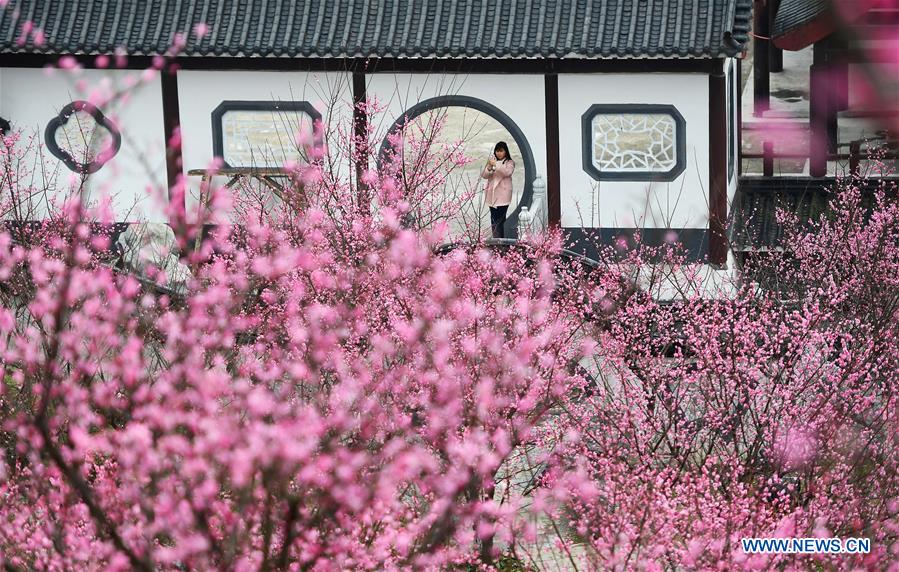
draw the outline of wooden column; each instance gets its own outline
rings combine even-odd
[[[728,170],[727,141],[727,126],[726,81],[724,70],[724,60],[717,60],[716,70],[709,75],[709,240],[708,263],[713,264],[724,264],[727,259],[727,239],[726,232],[727,210],[727,174]]]
[[[772,40],[769,44],[769,60],[770,72],[783,72],[783,50],[775,45]],[[768,26],[769,37],[774,33],[775,25],[775,20],[777,12],[782,0],[768,0],[771,4],[768,10],[768,16],[769,28]]]
[[[834,87],[831,82],[826,43],[822,41],[814,44],[813,51],[813,63],[810,69],[809,126],[809,172],[812,177],[822,177],[827,175],[828,153],[836,151],[836,116],[837,112],[834,95]]]
[[[560,178],[560,143],[558,74],[548,72],[545,76],[545,111],[547,154],[547,194],[548,222],[551,227],[559,227],[561,223]]]
[[[838,151],[838,115],[843,97],[843,86],[841,80],[839,54],[835,51],[836,43],[836,37],[832,35],[825,40],[826,74],[826,81],[827,87],[825,94],[827,105],[826,111],[827,131],[827,145],[828,153],[835,155]],[[848,85],[846,95],[848,100]]]
[[[368,204],[368,187],[362,180],[363,174],[370,166],[366,163],[369,158],[367,137],[368,125],[367,112],[359,107],[367,101],[366,77],[364,71],[364,62],[357,60],[352,73],[352,82],[354,107],[353,112],[354,144],[357,157],[356,166],[357,185],[359,192],[359,205]]]
[[[774,173],[774,141],[763,141],[763,176],[768,177],[773,177]]]
[[[831,64],[832,74],[834,86],[837,91],[835,98],[835,103],[837,111],[843,111],[849,109],[849,62],[842,58],[835,61]]]
[[[850,172],[853,176],[857,176],[859,174],[861,157],[861,141],[855,140],[850,143],[849,152],[849,158]]]
[[[736,149],[737,171],[738,176],[742,175],[742,116],[742,91],[743,93],[742,73],[743,59],[737,59],[736,72],[736,82],[737,88],[736,99],[737,119],[736,123],[737,131]]]
[[[849,109],[849,45],[847,36],[844,34],[834,34],[830,39],[830,49],[828,55],[828,62],[831,67],[832,72],[831,77],[836,90],[834,98],[835,104],[837,111],[843,111]]]
[[[753,39],[753,81],[754,103],[754,116],[760,116],[766,111],[770,109],[770,69],[769,42],[770,33],[768,5],[762,0],[756,3],[755,32]]]
[[[166,157],[167,180],[169,191],[168,198],[172,201],[172,189],[177,183],[183,172],[183,165],[181,145],[170,146],[169,144],[175,134],[180,128],[180,111],[178,91],[177,73],[173,66],[162,70],[161,75],[162,109],[163,113],[164,135],[167,148]],[[185,198],[183,194],[180,201],[184,202]],[[183,203],[181,208],[186,208]]]

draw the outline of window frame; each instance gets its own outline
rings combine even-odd
[[[224,133],[222,121],[226,113],[234,111],[259,111],[275,113],[280,112],[302,112],[309,116],[312,121],[313,127],[322,120],[322,115],[309,101],[303,100],[224,100],[211,112],[212,128],[213,156],[222,160],[222,165],[227,168],[260,168],[258,165],[230,165],[224,156]]]
[[[64,163],[70,171],[81,174],[93,174],[99,170],[116,156],[121,148],[122,140],[121,133],[117,125],[96,106],[87,101],[81,100],[75,100],[63,107],[56,116],[49,121],[44,132],[44,143],[49,153]],[[56,132],[72,118],[78,112],[84,112],[91,116],[96,123],[96,127],[106,129],[112,138],[109,155],[103,160],[95,160],[85,163],[81,163],[67,151],[59,146],[56,140]]]
[[[674,181],[686,168],[686,121],[674,105],[662,104],[592,104],[582,116],[582,167],[592,178],[598,181],[608,180],[619,181]],[[596,115],[623,115],[621,114],[670,115],[675,123],[675,165],[667,171],[601,171],[593,164],[594,142],[592,123]]]

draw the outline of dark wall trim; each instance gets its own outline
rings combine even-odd
[[[727,219],[727,174],[728,170],[727,147],[727,105],[726,80],[723,67],[725,60],[720,60],[719,70],[709,76],[709,252],[708,261],[713,264],[724,264],[727,258],[727,240],[725,227]]]
[[[76,100],[64,106],[57,116],[51,119],[46,126],[44,134],[44,141],[49,153],[63,162],[73,172],[84,174],[96,173],[107,162],[117,154],[121,146],[121,134],[117,126],[110,119],[106,117],[98,107],[86,101]],[[99,126],[107,130],[112,138],[110,147],[102,151],[102,155],[87,163],[82,163],[65,149],[60,148],[56,140],[56,131],[61,128],[79,111],[89,114]]]
[[[546,74],[557,73],[711,73],[716,60],[711,58],[681,59],[575,59],[478,59],[468,58],[446,59],[362,58],[270,58],[248,57],[202,57],[184,56],[171,59],[180,69],[189,70],[311,71],[351,71],[364,64],[366,73],[423,72],[504,73]],[[0,54],[0,67],[24,67],[41,68],[49,64],[54,65],[62,55],[28,54]],[[153,58],[145,56],[129,56],[127,64],[128,69],[144,69],[154,66]],[[86,68],[93,68],[96,56],[75,55],[76,60]]]
[[[686,168],[686,120],[673,105],[646,104],[593,104],[582,116],[582,167],[594,180],[641,181],[671,181],[677,178]],[[665,114],[671,116],[675,123],[675,143],[676,161],[674,167],[664,172],[642,171],[629,172],[615,171],[601,171],[593,163],[593,146],[592,121],[598,115],[612,115],[625,114]]]
[[[530,74],[590,73],[654,73],[658,72],[679,73],[709,73],[713,67],[713,59],[600,59],[590,60],[568,59],[563,60],[539,59],[436,59],[426,60],[380,59],[375,58],[368,60],[370,73],[387,72],[405,72],[515,73]]]
[[[169,192],[169,200],[172,200],[171,191],[183,174],[183,162],[181,145],[171,146],[170,143],[176,131],[180,129],[180,107],[178,91],[177,72],[173,70],[165,70],[161,75],[162,106],[164,130],[164,139],[166,146],[166,159],[167,181]]]
[[[624,239],[627,249],[632,249],[639,245],[654,247],[666,245],[671,237],[684,248],[687,262],[695,263],[704,261],[709,244],[709,230],[702,228],[668,229],[654,228],[637,229],[633,228],[619,228],[563,227],[564,246],[574,252],[595,260],[599,259],[599,249],[608,246],[615,247],[620,240]],[[638,231],[640,235],[640,240],[638,244],[635,235]]]
[[[728,153],[728,182],[734,179],[737,159],[737,152],[736,148],[738,144],[736,138],[738,109],[736,92],[739,79],[737,69],[736,60],[729,60],[728,65],[730,70],[729,77],[727,81],[727,113],[728,135],[727,143]]]
[[[474,242],[467,240],[463,240],[441,244],[434,249],[435,254],[442,256],[459,249],[469,250],[484,247],[497,251],[517,251],[525,254],[535,251],[535,247],[528,242],[507,238],[487,238],[480,242]],[[599,261],[588,258],[579,253],[566,249],[561,249],[558,254],[560,259],[568,263],[583,264],[589,271],[600,267]]]
[[[743,59],[736,59],[737,87],[736,101],[737,133],[736,150],[737,176],[742,175],[743,171],[742,162],[742,126],[743,122],[742,105],[742,94],[743,90],[742,77],[742,73]]]
[[[377,161],[381,163],[391,147],[388,141],[389,135],[400,129],[408,122],[428,111],[444,107],[466,107],[485,113],[500,123],[512,136],[522,154],[522,161],[525,171],[525,182],[521,197],[514,211],[508,214],[504,227],[506,237],[517,237],[518,217],[522,206],[530,206],[533,198],[533,182],[536,176],[536,165],[532,150],[524,134],[511,117],[497,107],[483,100],[469,96],[455,95],[444,95],[425,100],[415,104],[394,121],[381,144]]]
[[[558,75],[549,73],[545,78],[545,112],[546,134],[547,170],[547,197],[548,223],[550,227],[557,227],[561,226],[560,138],[559,115],[559,98]]]
[[[0,228],[9,233],[11,238],[15,243],[23,245],[33,245],[36,240],[42,240],[48,231],[54,232],[70,230],[67,221],[58,219],[42,219],[12,220],[8,219],[0,221]],[[127,222],[104,223],[93,221],[85,221],[89,230],[89,237],[104,236],[110,238],[105,248],[101,248],[95,243],[87,241],[91,252],[102,255],[107,260],[120,258],[122,254],[118,239],[133,223]]]
[[[221,157],[225,167],[254,167],[254,165],[231,165],[224,161],[224,145],[222,125],[223,116],[229,111],[269,111],[273,113],[282,112],[302,112],[306,114],[312,119],[313,125],[321,120],[321,114],[307,101],[285,101],[273,100],[269,101],[255,100],[250,101],[242,100],[226,100],[219,104],[211,114],[213,139],[213,153],[215,157]]]
[[[11,130],[11,125],[9,121],[4,118],[0,117],[0,136],[9,134]]]

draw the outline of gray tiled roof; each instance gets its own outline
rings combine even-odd
[[[807,225],[830,213],[830,203],[838,186],[835,177],[816,178],[799,176],[769,177],[745,176],[740,178],[740,183],[734,203],[734,219],[730,229],[731,243],[735,251],[767,250],[786,247],[784,240],[785,229],[778,219],[777,214],[780,209],[796,215],[799,221]],[[860,204],[863,209],[872,209],[875,204],[875,192],[882,184],[889,197],[896,199],[896,184],[899,180],[894,177],[871,177],[852,181],[862,192]]]
[[[815,179],[804,177],[742,177],[735,202],[734,218],[730,233],[730,238],[734,250],[739,251],[772,249],[782,247],[784,228],[777,219],[778,210],[783,209],[796,215],[803,221],[814,220],[827,208],[829,190],[834,184],[834,178]]]
[[[452,58],[457,57],[609,58],[630,57],[715,57],[738,54],[749,34],[752,0],[279,0],[11,0],[0,11],[0,53],[100,54],[124,47],[130,54],[151,55],[166,52],[176,33],[189,31],[195,23],[208,23],[210,33],[198,42],[192,34],[183,53],[191,56]],[[29,19],[45,31],[47,40],[44,46],[16,45],[22,23]]]
[[[781,0],[775,19],[772,36],[777,38],[794,31],[809,23],[828,12],[830,8],[830,0]]]

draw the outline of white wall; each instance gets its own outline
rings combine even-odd
[[[352,113],[352,87],[350,74],[341,72],[306,72],[204,71],[183,70],[178,73],[179,106],[183,143],[183,157],[185,170],[206,168],[213,156],[211,113],[224,100],[237,100],[271,102],[278,101],[308,101],[320,112],[324,123],[346,121],[348,126]]]
[[[87,178],[88,200],[94,200],[107,191],[113,198],[117,217],[120,221],[164,220],[162,209],[147,191],[147,186],[154,183],[165,185],[165,149],[160,80],[156,77],[132,91],[127,102],[108,105],[102,112],[114,120],[122,132],[122,145],[118,154],[98,171]],[[89,93],[104,81],[120,86],[130,78],[136,79],[141,72],[86,70],[77,74],[56,70],[5,68],[0,71],[2,86],[0,93],[0,115],[9,120],[14,128],[23,130],[25,136],[36,134],[42,139],[47,123],[56,116],[63,107],[75,100],[88,98]],[[57,186],[67,187],[72,172],[59,160],[45,152],[46,164],[49,172],[58,172]]]
[[[562,226],[570,227],[585,226],[594,227],[705,228],[708,222],[708,76],[704,74],[658,74],[564,74],[559,76]],[[581,115],[594,103],[650,103],[675,105],[686,121],[687,162],[685,171],[672,182],[594,181],[582,168]],[[342,72],[181,71],[178,76],[184,171],[206,167],[212,158],[211,112],[224,100],[308,100],[322,111],[326,124],[350,126],[352,94],[350,74]],[[381,134],[414,103],[439,95],[456,94],[479,98],[502,109],[520,128],[534,153],[537,174],[546,175],[544,78],[540,75],[482,74],[403,74],[381,73],[368,75],[368,94],[386,104],[386,110],[375,122]],[[107,186],[116,192],[116,206],[122,220],[164,220],[161,210],[148,199],[145,189],[150,180],[165,185],[164,139],[160,85],[158,77],[136,91],[127,105],[112,111],[123,130],[123,146],[118,155],[90,179],[91,190]],[[0,69],[0,114],[17,126],[40,133],[64,105],[77,98],[74,81],[60,71],[48,76],[44,69]],[[79,75],[90,85],[110,76],[115,82],[137,72],[88,70]],[[60,167],[64,183],[70,172],[51,156],[51,165]],[[135,201],[140,208],[128,212]]]
[[[182,70],[178,74],[179,105],[182,136],[182,149],[185,175],[191,169],[205,169],[213,158],[213,139],[211,113],[224,100],[263,101],[309,101],[322,115],[323,124],[333,129],[339,125],[348,130],[352,124],[352,86],[351,75],[345,72],[211,71]],[[201,178],[189,176],[189,181],[195,197]],[[221,185],[227,181],[223,178],[217,178],[215,182]],[[332,145],[331,152],[337,152]]]
[[[708,137],[709,129],[708,108],[709,76],[705,74],[669,73],[637,74],[559,74],[559,104],[561,180],[561,222],[563,227],[684,228],[706,228],[708,224]],[[665,104],[675,106],[686,121],[686,169],[675,180],[668,182],[595,181],[582,167],[582,114],[593,104],[634,104]]]

